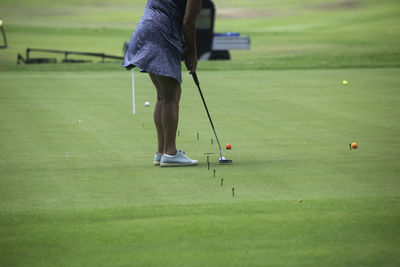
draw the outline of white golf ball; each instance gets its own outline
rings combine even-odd
[[[145,102],[145,106],[148,107],[150,104],[150,102]]]

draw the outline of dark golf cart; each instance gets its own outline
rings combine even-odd
[[[199,60],[230,60],[230,55],[229,50],[246,50],[250,49],[250,38],[247,36],[242,36],[236,32],[218,33],[214,33],[214,24],[216,11],[214,3],[210,0],[203,0],[202,9],[198,17],[196,24],[197,32],[196,30],[197,44],[197,55]]]

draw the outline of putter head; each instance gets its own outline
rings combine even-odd
[[[219,160],[219,163],[222,164],[231,164],[232,162],[232,160],[224,158],[225,157],[221,157]]]

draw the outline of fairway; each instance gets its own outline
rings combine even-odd
[[[308,0],[256,1],[228,0],[214,1],[217,7],[216,32],[238,31],[251,37],[251,49],[247,51],[231,51],[232,61],[200,61],[197,72],[205,99],[226,157],[233,160],[233,165],[218,165],[219,149],[198,91],[191,76],[184,70],[177,142],[177,146],[199,162],[197,167],[165,168],[152,166],[157,140],[153,119],[156,92],[147,74],[135,72],[136,114],[132,114],[131,72],[121,69],[118,61],[71,64],[16,65],[16,56],[28,47],[73,50],[121,55],[122,43],[128,40],[143,11],[146,0],[117,0],[112,2],[66,0],[61,3],[50,1],[3,0],[0,5],[10,48],[0,50],[0,266],[396,266],[400,265],[400,175],[400,53],[400,7],[395,0],[337,1]],[[352,142],[358,142],[358,149],[349,149]],[[225,144],[232,144],[232,150],[225,150]]]
[[[207,169],[205,152],[218,152],[216,144],[211,145],[212,132],[196,88],[188,76],[184,78],[178,145],[200,161],[199,167],[163,169],[151,165],[155,144],[151,109],[142,104],[147,100],[154,104],[155,93],[145,74],[137,74],[137,115],[131,114],[130,72],[110,72],[1,74],[0,78],[7,86],[2,91],[0,111],[2,115],[1,162],[2,258],[8,266],[22,253],[17,265],[27,265],[33,258],[44,265],[70,265],[72,254],[76,265],[86,261],[100,265],[109,265],[111,260],[120,266],[133,261],[140,265],[159,265],[165,260],[174,265],[261,265],[265,263],[285,265],[295,261],[305,265],[321,261],[333,264],[377,265],[398,262],[397,246],[399,242],[398,220],[399,156],[399,97],[397,86],[400,72],[396,69],[371,70],[300,71],[245,71],[201,72],[200,80],[222,142],[233,144],[233,150],[223,152],[235,161],[231,166],[217,165],[218,154],[211,155],[211,170]],[[359,142],[359,149],[350,151],[348,144],[354,141]],[[47,253],[37,253],[36,241]],[[347,86],[341,85],[342,77],[350,81]],[[205,255],[212,257],[211,262],[204,259]],[[235,186],[235,197],[230,191]]]

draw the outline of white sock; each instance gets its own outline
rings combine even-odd
[[[170,158],[174,157],[176,155],[169,155],[164,153],[163,156]]]

